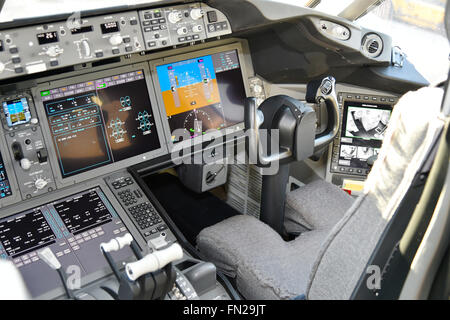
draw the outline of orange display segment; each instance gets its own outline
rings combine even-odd
[[[220,96],[216,78],[206,82],[202,82],[174,89],[174,91],[169,90],[161,92],[166,110],[166,113],[168,117],[181,113],[195,109],[198,109],[210,105],[220,103]]]

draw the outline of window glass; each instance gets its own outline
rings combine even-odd
[[[356,21],[362,26],[379,31],[390,35],[393,39],[393,45],[399,46],[416,68],[426,79],[432,83],[436,83],[445,80],[448,74],[450,48],[444,25],[444,16],[446,0],[386,0],[383,4]]]

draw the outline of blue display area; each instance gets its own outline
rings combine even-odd
[[[199,67],[199,64],[203,64],[207,78],[211,80],[216,79],[212,56],[210,55],[200,57],[181,61],[169,64],[158,66],[156,68],[161,90],[160,92],[169,91],[173,85],[173,78],[177,78],[177,83],[176,87],[179,88],[202,82],[204,78],[202,74],[202,68]]]
[[[12,193],[8,178],[3,161],[1,153],[0,154],[0,199],[4,198],[8,196],[12,195]]]
[[[31,114],[29,109],[28,102],[26,98],[22,98],[15,100],[7,101],[3,102],[3,109],[6,117],[7,125],[11,127],[29,122],[31,118]]]

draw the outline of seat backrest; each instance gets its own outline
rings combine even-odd
[[[333,229],[322,246],[317,259],[314,264],[307,289],[307,299],[349,299],[361,276],[365,271],[366,266],[382,235],[392,218],[409,188],[417,172],[428,156],[436,134],[444,124],[440,111],[443,95],[443,90],[438,88],[423,88],[417,91],[408,93],[402,97],[394,108],[380,153],[366,181],[364,192],[355,202]]]

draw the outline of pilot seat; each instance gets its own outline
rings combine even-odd
[[[366,180],[364,192],[356,199],[336,186],[322,180],[312,182],[291,192],[286,195],[284,224],[299,224],[304,231],[293,240],[288,241],[269,224],[248,215],[234,216],[201,231],[197,238],[197,246],[202,255],[215,264],[218,268],[235,281],[237,289],[247,299],[349,299],[355,297],[355,290],[366,271],[368,263],[387,227],[391,223],[411,185],[436,143],[436,135],[445,123],[439,115],[443,93],[442,89],[429,87],[405,94],[394,109],[379,156]]]

